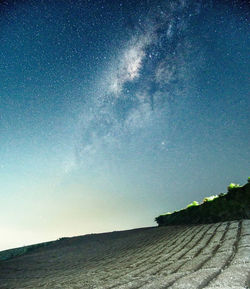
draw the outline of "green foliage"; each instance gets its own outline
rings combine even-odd
[[[228,191],[232,190],[236,188],[239,188],[241,186],[239,184],[231,183],[228,187]]]
[[[214,200],[215,199],[219,197],[218,195],[211,195],[213,196],[205,197],[203,200],[203,204],[205,202],[209,202]]]
[[[219,196],[211,196],[204,199],[200,205],[195,201],[188,205],[186,209],[183,209],[179,211],[168,214],[161,215],[155,219],[159,226],[177,225],[190,224],[199,224],[219,222],[223,222],[235,220],[246,219],[250,219],[250,178],[248,178],[248,183],[242,186],[233,183],[228,186],[228,192],[219,194]]]
[[[248,183],[250,183],[250,177],[248,177]]]
[[[196,201],[193,201],[191,204],[187,205],[187,208],[194,207],[192,206],[197,206],[200,204]]]
[[[217,196],[221,197],[226,195],[226,193],[219,193],[219,195]]]

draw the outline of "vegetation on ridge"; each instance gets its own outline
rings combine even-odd
[[[176,212],[171,213],[163,214],[155,218],[155,220],[159,226],[170,225],[191,224],[208,223],[228,221],[230,220],[249,219],[250,217],[250,176],[248,179],[248,183],[243,186],[237,184],[231,183],[228,187],[228,192],[225,194],[221,194],[204,198],[201,204],[195,201],[188,205],[186,208]]]
[[[197,206],[200,204],[196,201],[193,201],[191,204],[187,205],[187,208],[194,207],[192,206]]]

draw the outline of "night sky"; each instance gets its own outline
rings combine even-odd
[[[6,0],[0,2],[0,234],[0,250],[56,239],[61,237],[157,225],[153,219],[160,214],[182,208],[194,200],[201,201],[204,197],[226,191],[227,185],[232,182],[244,184],[250,175],[250,147],[249,127],[250,123],[249,50],[250,45],[249,24],[249,8],[246,1],[158,0],[97,0],[93,1],[73,0]]]

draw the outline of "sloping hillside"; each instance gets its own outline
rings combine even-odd
[[[0,262],[0,289],[44,288],[51,289],[60,288],[71,289],[84,288],[117,288],[121,289],[138,288],[149,288],[154,289],[159,288],[186,289],[193,288],[197,289],[206,288],[241,289],[249,287],[250,267],[250,220],[242,220],[219,223],[194,225],[170,226],[149,228],[101,234],[97,234],[59,240],[43,248],[39,248],[24,255]]]

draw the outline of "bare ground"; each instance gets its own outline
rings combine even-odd
[[[157,227],[83,236],[61,240],[48,247],[38,249],[28,254],[5,261],[0,262],[0,289],[45,288],[51,289],[62,288],[72,289],[87,288],[105,288],[134,289],[138,288],[153,289],[161,288],[184,289],[192,288],[197,289],[207,288],[216,289],[221,288],[225,289],[229,288],[236,289],[250,288],[250,220],[228,222],[202,225]]]

